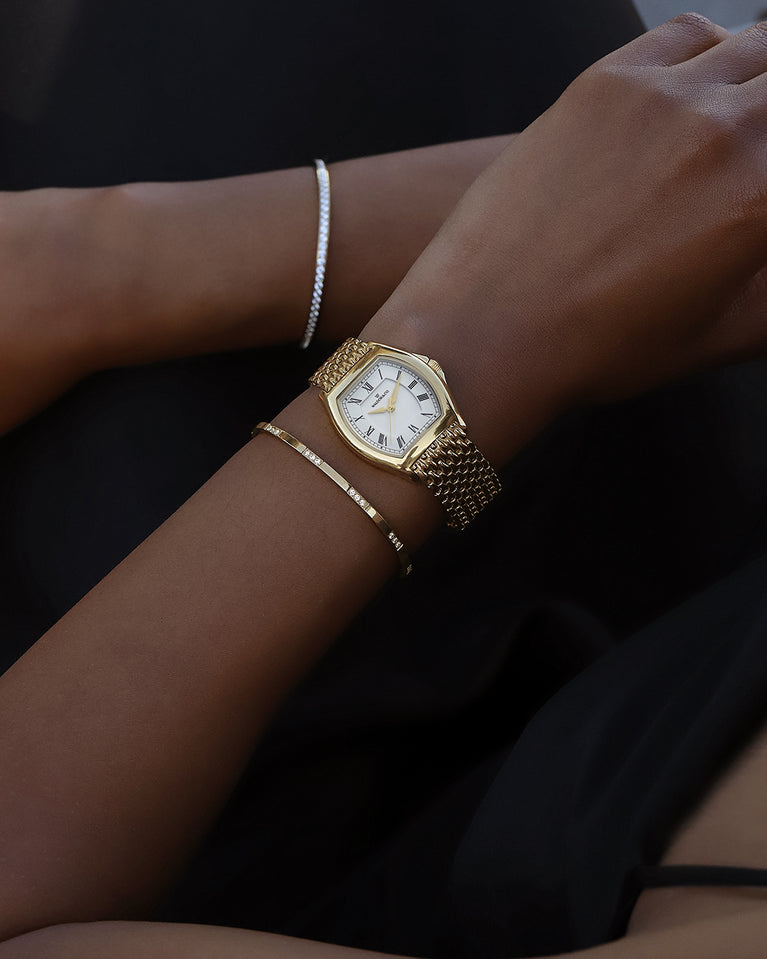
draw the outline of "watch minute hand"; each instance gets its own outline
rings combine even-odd
[[[397,377],[395,387],[393,392],[390,398],[390,402],[387,406],[388,411],[391,412],[395,411],[396,407],[396,402],[398,393],[401,383],[401,379],[402,371],[400,370]]]

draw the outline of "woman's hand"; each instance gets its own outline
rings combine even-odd
[[[534,123],[479,178],[384,311],[389,321],[398,316],[409,345],[438,357],[477,418],[477,438],[487,437],[488,449],[503,461],[514,450],[508,441],[519,409],[617,399],[710,364],[763,351],[767,346],[763,276],[756,276],[767,259],[767,28],[763,24],[734,36],[695,15],[682,15],[600,61],[578,78],[551,109]]]

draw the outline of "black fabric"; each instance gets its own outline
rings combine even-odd
[[[609,49],[621,45],[642,29],[629,0],[592,0],[587,4],[530,5],[500,0],[480,0],[469,8],[455,0],[391,0],[377,4],[338,0],[322,5],[299,0],[216,0],[4,0],[0,12],[1,50],[7,61],[0,73],[0,102],[6,104],[0,148],[0,185],[11,188],[58,184],[87,186],[131,179],[195,179],[303,164],[318,155],[330,160],[521,129],[550,104],[570,79]],[[39,51],[52,51],[42,62]]]
[[[763,677],[764,575],[767,544],[767,369],[757,363],[697,379],[612,408],[571,415],[538,439],[507,471],[504,501],[463,537],[441,534],[417,558],[417,574],[386,589],[286,704],[219,822],[158,916],[241,925],[416,955],[509,956],[575,948],[619,935],[637,890],[636,868],[656,861],[675,823],[757,721]],[[243,3],[8,0],[0,10],[0,37],[25,70],[0,70],[0,184],[8,188],[223,175],[518,129],[531,119],[588,63],[641,29],[631,5],[613,0],[522,6],[510,3],[396,2],[383,5]],[[93,376],[32,422],[0,440],[0,590],[3,667],[9,664],[246,441],[253,422],[273,416],[303,385],[326,351],[318,346],[304,355],[293,348],[190,360]],[[625,637],[749,559],[739,573],[624,643]],[[392,635],[384,609],[395,607],[413,626],[406,636]]]
[[[282,932],[408,955],[502,957],[547,955],[591,946],[622,935],[640,888],[642,869],[658,860],[680,820],[764,720],[764,691],[767,680],[767,552],[615,647],[563,686],[534,716],[522,732],[465,768],[344,880],[323,892],[315,889],[312,902],[279,925]],[[548,605],[542,603],[511,626],[520,642]],[[520,685],[520,676],[497,675],[507,706]],[[459,740],[443,728],[442,746],[449,748]],[[560,640],[569,634],[566,619],[556,624]]]

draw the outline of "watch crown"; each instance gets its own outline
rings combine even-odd
[[[428,362],[429,367],[433,369],[440,377],[444,382],[446,379],[443,369],[437,361],[433,359],[429,359]]]

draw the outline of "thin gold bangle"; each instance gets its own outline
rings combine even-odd
[[[359,506],[362,511],[371,519],[395,549],[403,578],[412,572],[412,562],[405,546],[381,514],[343,477],[337,471],[292,434],[268,422],[262,421],[252,431],[251,436],[256,436],[260,431],[271,434],[302,455],[330,479]]]

